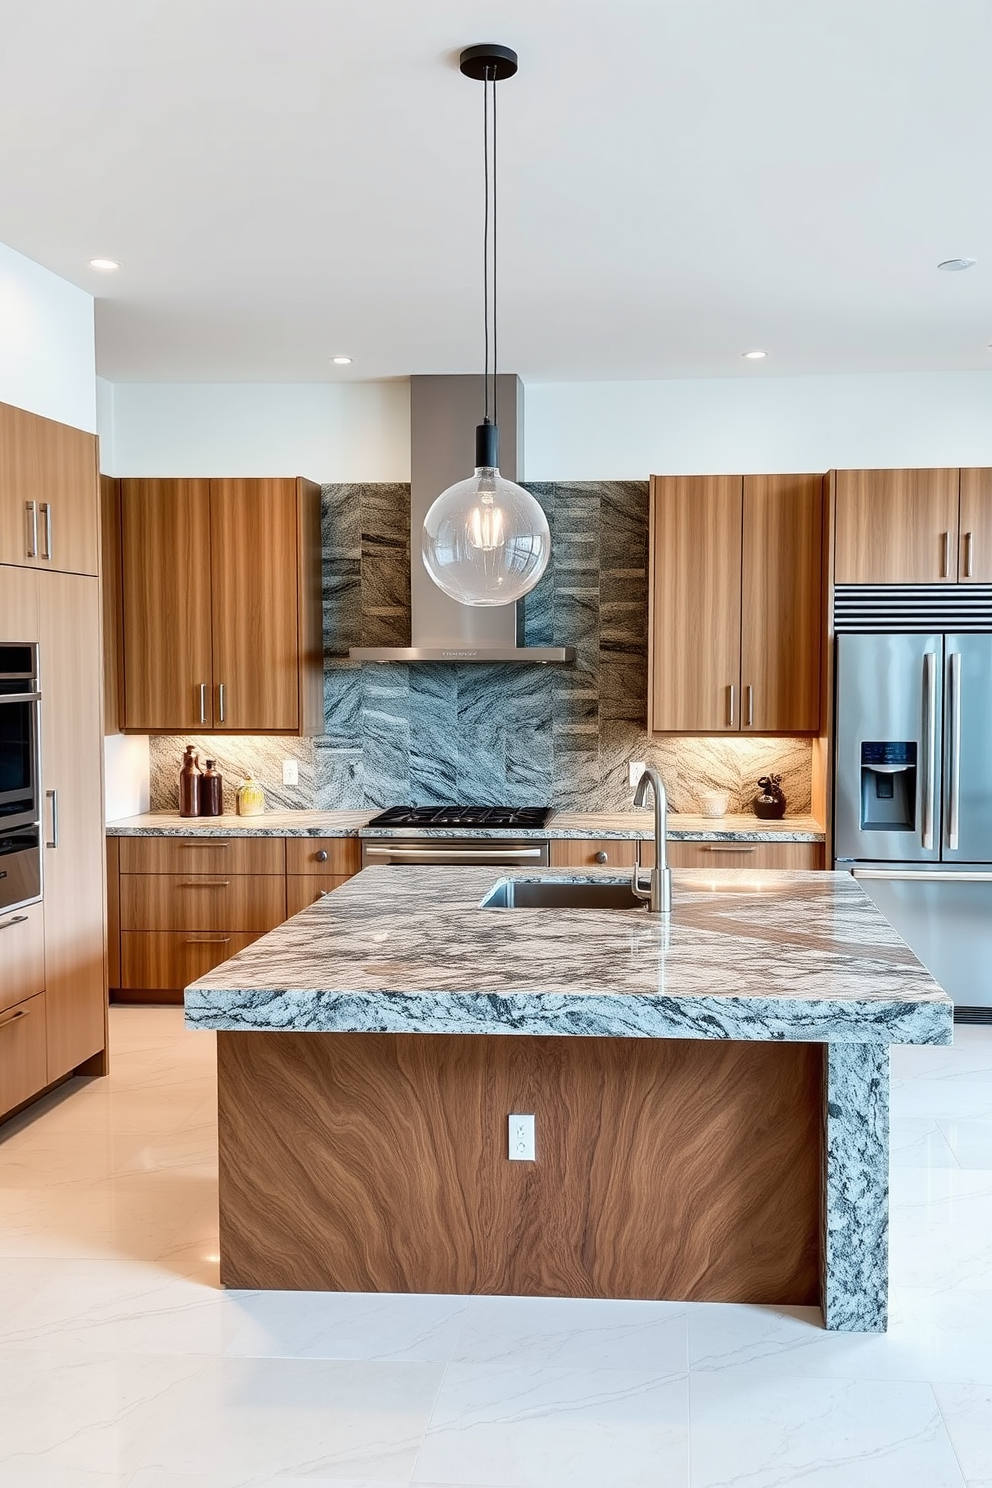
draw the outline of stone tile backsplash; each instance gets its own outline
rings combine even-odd
[[[354,664],[346,656],[351,645],[407,645],[410,640],[408,485],[330,485],[323,487],[323,590],[326,734],[314,740],[260,738],[152,738],[151,809],[173,810],[183,743],[191,742],[220,763],[227,798],[251,769],[273,807],[352,809],[401,803],[546,804],[569,810],[614,811],[630,808],[627,761],[646,760],[663,773],[674,810],[694,811],[704,789],[726,790],[732,810],[747,809],[760,774],[779,772],[791,813],[810,810],[811,746],[806,738],[650,737],[645,733],[646,699],[648,482],[593,482],[528,485],[546,509],[553,536],[553,558],[547,574],[524,603],[526,643],[575,645],[575,666]],[[282,759],[299,761],[299,786],[282,786]]]

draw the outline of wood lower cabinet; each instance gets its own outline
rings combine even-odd
[[[823,481],[821,475],[652,477],[651,505],[648,727],[651,732],[816,733],[820,726],[822,625]]]
[[[42,1090],[48,1082],[46,997],[43,992],[0,1013],[0,1116],[7,1114]]]
[[[0,563],[95,576],[99,573],[100,546],[98,514],[97,443],[95,435],[9,405],[0,404]]]
[[[45,990],[44,908],[41,902],[15,911],[0,912],[0,964],[4,968],[0,984],[0,1013]]]
[[[187,837],[127,837],[107,839],[112,921],[120,919],[118,978],[112,984],[116,1000],[181,1003],[183,988],[291,916],[342,884],[362,867],[359,840],[339,838],[204,837],[192,834]]]
[[[611,866],[628,868],[633,867],[637,860],[637,841],[632,839],[552,839],[550,843],[550,864],[554,867]]]
[[[315,483],[296,478],[263,480],[123,480],[104,500],[120,501],[121,631],[106,642],[120,649],[122,732],[215,732],[308,735],[323,731],[323,693],[320,573],[320,489]]]
[[[725,868],[746,869],[817,870],[825,867],[825,849],[823,843],[708,843],[679,840],[669,842],[668,851],[669,865],[673,868],[683,868],[712,870]],[[640,843],[640,861],[644,867],[653,867],[655,863],[655,849],[653,840],[645,840]]]

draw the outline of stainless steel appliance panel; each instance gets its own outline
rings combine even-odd
[[[992,634],[948,634],[945,639],[944,795],[943,860],[949,863],[992,863]],[[992,938],[992,918],[989,933]]]
[[[992,1008],[992,869],[985,871],[947,865],[933,869],[893,868],[884,863],[860,864],[852,870],[860,885],[958,1006]]]
[[[0,914],[40,900],[42,892],[42,864],[41,835],[38,827],[10,831],[4,823],[0,828]]]
[[[835,852],[836,858],[893,862],[940,861],[942,827],[940,802],[943,688],[943,637],[939,634],[860,635],[844,634],[837,639],[837,702],[835,806]]]

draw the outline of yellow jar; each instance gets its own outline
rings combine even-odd
[[[253,816],[263,814],[265,809],[265,800],[263,791],[253,777],[249,776],[241,785],[237,792],[237,813],[242,816]]]

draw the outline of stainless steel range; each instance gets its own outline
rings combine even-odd
[[[383,865],[478,864],[498,866],[547,866],[549,862],[549,841],[544,837],[514,835],[521,832],[540,832],[550,815],[550,807],[493,807],[471,806],[428,807],[394,806],[371,820],[367,830],[381,829],[383,835],[362,838],[362,866]]]

